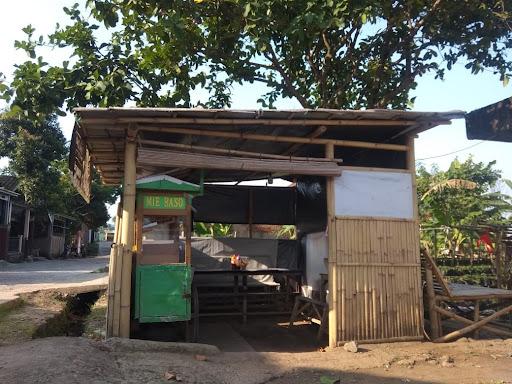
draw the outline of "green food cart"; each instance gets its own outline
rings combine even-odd
[[[140,323],[186,321],[191,319],[191,285],[192,281],[191,258],[191,201],[193,196],[201,193],[201,187],[166,175],[158,175],[137,180],[136,197],[136,221],[135,228],[136,240],[135,245],[137,254],[136,259],[135,277],[134,318]]]

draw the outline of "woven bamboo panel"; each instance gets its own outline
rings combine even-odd
[[[423,337],[423,313],[418,229],[414,221],[397,219],[363,218],[350,218],[336,217],[336,239],[335,282],[337,289],[333,296],[334,306],[337,311],[337,329],[339,341],[402,340]]]

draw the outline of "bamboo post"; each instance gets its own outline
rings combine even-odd
[[[407,169],[410,171],[412,180],[413,206],[413,217],[415,222],[414,235],[414,251],[416,255],[416,262],[421,263],[420,256],[420,250],[419,246],[420,242],[419,221],[418,203],[416,174],[415,157],[415,136],[409,135],[407,138]],[[421,314],[418,332],[421,332],[424,328],[424,317],[423,313],[424,309],[423,298],[421,286],[421,270],[419,267],[415,275],[415,280],[417,291],[417,296],[414,303],[419,306],[415,309]],[[440,321],[437,323],[440,328]],[[433,283],[433,279],[429,280]]]
[[[480,302],[479,300],[475,300],[474,311],[474,321],[475,323],[479,321],[480,319]],[[473,335],[474,338],[477,339],[479,338],[479,330],[475,330],[474,334]]]
[[[464,328],[450,333],[434,340],[435,343],[444,342],[448,342],[463,336],[468,333],[480,328],[485,325],[497,318],[509,313],[512,312],[512,305],[509,306],[501,310],[496,312],[492,315],[487,317],[486,318]]]
[[[106,333],[107,337],[113,337],[113,324],[114,304],[116,271],[117,255],[117,244],[119,237],[120,228],[121,206],[122,205],[118,204],[117,213],[115,220],[114,235],[113,242],[110,253],[109,264],[109,274],[107,312],[106,317],[107,328]]]
[[[329,273],[328,278],[329,298],[328,302],[329,308],[329,347],[336,347],[338,339],[338,329],[337,312],[338,302],[337,298],[338,294],[337,289],[337,278],[336,255],[336,238],[335,207],[334,202],[335,196],[334,181],[334,177],[327,177],[326,184],[327,215],[328,251],[328,257]],[[334,159],[334,144],[327,144],[325,147],[325,158]]]
[[[438,312],[435,311],[436,302],[435,301],[435,293],[433,283],[433,278],[432,269],[428,262],[425,266],[427,297],[430,322],[431,334],[432,339],[436,339],[441,336],[441,331],[439,328],[440,320]]]
[[[132,248],[134,244],[135,199],[136,189],[136,143],[134,131],[129,131],[125,145],[125,150],[123,194],[123,208],[121,242],[123,246],[122,255],[121,303],[120,310],[120,318],[119,333],[120,337],[129,338],[130,334],[130,320],[131,316],[130,312],[131,294],[132,256]]]

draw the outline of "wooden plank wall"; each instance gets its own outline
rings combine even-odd
[[[336,254],[335,279],[337,287],[336,298],[337,336],[338,344],[353,340],[362,341],[385,341],[414,340],[423,338],[423,312],[418,228],[414,220],[379,218],[351,218],[336,216]]]

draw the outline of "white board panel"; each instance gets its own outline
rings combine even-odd
[[[412,177],[410,173],[348,170],[344,170],[340,177],[335,178],[335,214],[338,216],[365,216],[398,218],[413,219],[413,204]]]

